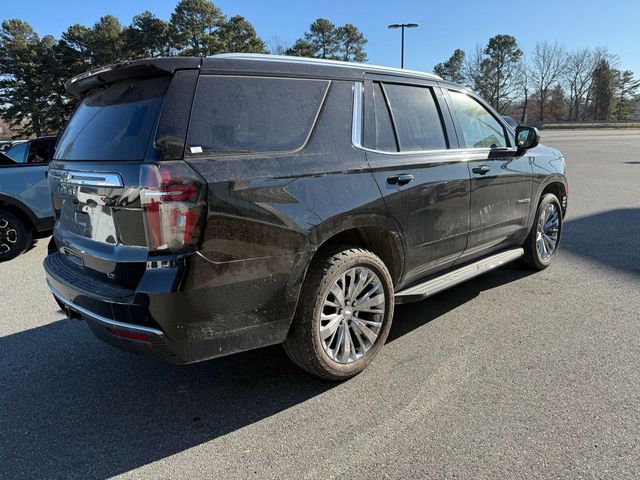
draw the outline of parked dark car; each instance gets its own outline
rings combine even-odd
[[[53,227],[53,211],[47,178],[48,166],[55,149],[56,137],[43,137],[23,142],[15,143],[3,153],[0,153],[0,262],[13,259],[31,246],[33,238],[43,238],[50,235]]]
[[[134,61],[78,76],[67,83],[67,91],[83,100],[61,137],[48,175],[57,220],[45,266],[49,287],[68,316],[83,318],[99,338],[122,349],[148,354],[176,363],[188,363],[282,342],[291,360],[320,377],[337,380],[354,376],[368,364],[383,345],[391,325],[395,303],[416,301],[521,257],[535,269],[547,268],[557,251],[567,199],[564,157],[557,150],[538,145],[539,135],[535,128],[508,129],[500,116],[472,92],[429,74],[367,65],[250,54],[228,54],[205,58],[170,58]]]

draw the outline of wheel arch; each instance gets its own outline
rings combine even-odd
[[[392,219],[385,215],[379,214],[363,214],[361,215],[346,215],[330,219],[318,225],[309,236],[309,241],[307,250],[313,252],[311,259],[305,269],[305,275],[309,265],[317,255],[336,245],[348,245],[363,248],[371,251],[382,259],[387,267],[395,284],[401,279],[404,271],[405,246],[399,228]]]
[[[533,225],[540,200],[547,193],[552,193],[557,196],[558,199],[561,204],[563,217],[565,216],[567,208],[567,200],[563,201],[563,197],[567,198],[568,194],[567,178],[563,175],[558,173],[558,174],[549,175],[538,185],[536,194],[531,205],[528,225],[530,229]]]
[[[3,209],[12,213],[22,220],[28,228],[34,231],[36,230],[37,218],[30,208],[20,201],[12,197],[0,193],[0,209]]]
[[[567,203],[566,198],[568,193],[566,181],[563,177],[562,179],[556,178],[551,178],[541,186],[537,204],[545,194],[550,193],[554,194],[560,203],[562,208],[562,212],[563,218],[566,213]]]

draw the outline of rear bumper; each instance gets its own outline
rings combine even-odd
[[[176,356],[174,347],[161,330],[154,328],[121,322],[95,313],[85,308],[75,304],[54,287],[49,280],[46,281],[54,297],[64,308],[65,314],[71,318],[81,318],[86,321],[93,333],[102,340],[116,347],[126,351],[156,357],[171,363],[187,363]]]
[[[286,337],[295,310],[296,296],[288,281],[299,283],[291,275],[291,259],[285,256],[256,261],[213,264],[194,254],[174,268],[147,268],[136,289],[128,289],[91,275],[81,268],[75,266],[59,252],[53,250],[44,262],[47,283],[52,293],[69,317],[84,319],[97,337],[122,350],[155,357],[167,362],[179,364],[191,363],[282,342]]]

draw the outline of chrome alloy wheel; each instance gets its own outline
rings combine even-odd
[[[537,225],[536,242],[536,246],[539,258],[546,263],[554,254],[558,243],[560,223],[560,214],[555,204],[551,203],[544,207],[539,216]]]
[[[320,337],[325,353],[336,362],[345,364],[354,362],[363,356],[374,344],[382,327],[385,311],[385,293],[379,277],[369,268],[357,266],[349,269],[338,278],[329,289],[324,299],[320,321]]]
[[[4,254],[10,252],[15,246],[18,241],[18,233],[16,229],[10,224],[8,220],[0,218],[0,254]]]

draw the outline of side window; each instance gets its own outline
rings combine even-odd
[[[52,143],[47,142],[33,142],[30,146],[27,158],[27,163],[34,164],[49,163],[52,156],[51,150],[54,148]]]
[[[391,119],[385,96],[379,83],[374,83],[374,87],[373,91],[374,97],[375,121],[375,142],[374,149],[379,151],[398,152],[394,129]]]
[[[473,98],[463,93],[454,91],[449,91],[452,102],[453,113],[457,120],[462,131],[463,140],[466,148],[491,148],[506,147],[506,143],[505,132],[502,126],[488,110]]]
[[[19,143],[14,145],[7,150],[6,150],[5,154],[13,159],[17,163],[26,163],[27,152],[29,145],[28,141],[23,143]]]
[[[221,76],[201,76],[196,91],[187,139],[187,153],[235,153],[280,152],[295,150],[303,146],[311,131],[328,88],[330,81],[284,78]]]
[[[391,84],[384,84],[383,87],[388,99],[399,142],[400,151],[414,151],[446,149],[447,143],[440,114],[431,88],[426,87]]]

